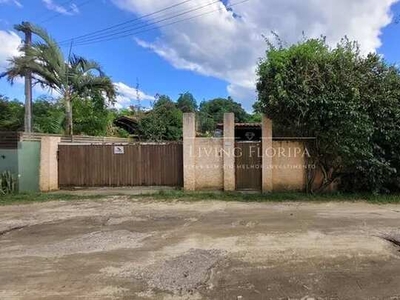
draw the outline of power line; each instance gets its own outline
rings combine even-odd
[[[223,9],[223,8],[219,8],[214,10],[203,13],[176,21],[165,24],[161,26],[151,28],[132,32],[128,29],[129,33],[122,35],[116,35],[116,34],[108,38],[104,37],[106,36],[93,39],[84,40],[79,43],[75,44],[75,46],[83,46],[103,42],[119,39],[151,31],[161,28],[169,26],[186,21],[187,21],[220,11]],[[234,6],[242,4],[251,1],[249,0],[244,0],[239,2],[234,3],[226,7],[225,8],[228,9]],[[166,20],[164,19],[150,24],[144,25],[141,27],[148,27]],[[199,9],[193,9],[189,12],[180,14],[173,17],[166,19],[172,19],[177,17],[183,14],[186,14],[194,11]],[[215,2],[220,2],[219,0]],[[124,32],[118,33],[120,34]]]
[[[77,41],[75,40],[80,40],[86,37],[92,36],[92,37],[111,30],[111,32],[115,31],[116,29],[114,28],[118,28],[122,26],[122,28],[129,27],[123,25],[125,25],[136,22],[142,19],[147,18],[160,13],[182,5],[194,0],[185,0],[185,1],[177,3],[177,4],[169,6],[154,12],[129,20],[115,25],[102,29],[89,33],[73,38],[66,40],[60,42],[60,44],[68,43],[72,40]]]
[[[104,38],[91,41],[84,41],[77,44],[74,46],[81,46],[93,44],[97,43],[110,41],[119,39],[135,35],[155,30],[172,25],[193,19],[212,13],[216,12],[217,10],[213,11],[211,11],[197,15],[193,16],[194,17],[187,18],[169,23],[162,25],[163,26],[153,27],[145,30],[135,31],[121,36],[117,36],[109,38]],[[152,24],[148,24],[150,25],[146,25],[143,27],[154,25]]]
[[[49,13],[47,6],[45,5],[46,7],[44,9],[44,13],[43,13],[41,18],[39,19],[40,16],[38,16],[37,24],[42,22],[46,19],[54,15],[54,11],[50,11]],[[65,7],[64,6],[69,4],[69,3],[73,1],[74,0],[70,0],[63,2],[58,5],[63,7]]]
[[[72,12],[74,9],[78,9],[89,3],[92,0],[86,0],[77,5],[72,6],[68,9],[65,11],[68,13]],[[38,23],[42,24],[50,21],[62,15],[62,13],[58,12],[48,18]],[[70,0],[65,2],[64,2],[59,5],[59,6],[64,7],[62,6],[67,5],[73,1],[74,0]]]
[[[216,0],[216,1],[209,3],[205,5],[187,10],[184,11],[162,19],[142,25],[129,29],[114,33],[108,34],[108,33],[98,37],[89,38],[79,42],[89,42],[96,41],[100,39],[102,40],[108,38],[114,37],[118,35],[125,34],[129,33],[136,30],[151,26],[166,21],[177,18],[177,17],[185,15],[195,11],[197,11],[217,3],[220,3],[220,0]]]
[[[47,11],[48,9],[46,5],[45,4],[46,8],[45,8],[46,10],[43,14],[44,17],[50,16],[54,15],[54,11]],[[69,4],[74,0],[67,0],[67,1],[60,3],[59,6],[64,7],[64,6]],[[42,21],[38,21],[38,23],[40,22]],[[44,20],[44,18],[41,19]]]
[[[203,13],[187,18],[165,24],[160,26],[138,31],[137,29],[141,29],[142,28],[151,26],[167,20],[174,19],[178,17],[203,8],[211,5],[219,1],[214,2],[200,7],[195,8],[173,16],[174,17],[165,18],[133,29],[120,32],[117,34],[107,35],[100,37],[88,39],[79,42],[79,45],[88,45],[94,43],[103,42],[126,37],[158,29],[164,27],[168,26],[200,17],[206,15],[219,11],[225,8],[229,10],[232,7],[249,1],[251,0],[244,0],[230,5],[226,7],[220,8],[210,11]]]
[[[73,40],[75,41],[76,39],[79,43],[80,42],[101,38],[107,37],[139,29],[148,26],[145,22],[139,22],[135,24],[131,24],[127,25],[101,33],[101,32],[96,34],[90,35],[90,34],[85,38],[77,38]],[[157,17],[150,21],[150,23],[155,22],[161,22],[166,20],[164,19],[160,20],[159,18],[165,17],[176,16],[177,13],[186,12],[187,10],[185,9],[178,12],[174,12]],[[143,19],[143,17],[140,18]],[[188,0],[191,1],[193,0]],[[145,24],[147,25],[142,25]]]

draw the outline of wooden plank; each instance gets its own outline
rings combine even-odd
[[[65,187],[80,186],[84,187],[97,186],[138,186],[142,185],[149,186],[155,185],[162,186],[182,186],[183,182],[183,147],[181,143],[172,143],[164,144],[133,144],[124,146],[124,154],[114,154],[114,145],[72,145],[64,144],[59,146],[59,183],[61,187]]]
[[[0,132],[0,148],[3,149],[17,149],[18,147],[18,143],[20,140],[20,134],[19,132],[15,132],[9,131],[11,132]]]

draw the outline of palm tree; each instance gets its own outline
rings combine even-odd
[[[20,49],[23,55],[14,57],[9,60],[10,64],[6,71],[0,77],[6,77],[11,84],[19,77],[23,76],[29,69],[32,73],[33,85],[38,84],[60,95],[61,99],[64,101],[66,113],[66,133],[72,136],[73,132],[72,107],[72,102],[80,98],[90,98],[94,95],[100,94],[110,102],[115,102],[116,91],[110,77],[106,76],[97,62],[75,55],[71,55],[66,59],[56,41],[42,28],[29,24],[24,23],[15,27],[18,31],[30,30],[42,40],[29,45],[25,45]]]

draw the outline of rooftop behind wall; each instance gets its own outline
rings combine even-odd
[[[33,141],[40,142],[42,137],[61,137],[61,143],[91,143],[95,144],[112,143],[118,143],[120,144],[125,143],[129,143],[132,141],[128,138],[108,137],[87,136],[81,135],[70,136],[51,134],[35,133],[11,132],[0,132],[0,149],[16,149],[18,146],[18,142],[27,141]]]
[[[20,141],[20,135],[22,135],[18,132],[0,132],[0,149],[17,149],[18,146],[18,142]]]

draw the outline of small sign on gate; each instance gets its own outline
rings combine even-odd
[[[124,154],[124,146],[114,146],[114,154]]]

